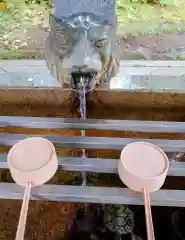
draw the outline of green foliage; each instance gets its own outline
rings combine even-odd
[[[161,2],[158,0],[132,0],[129,2],[133,3],[142,4],[158,4]]]
[[[52,3],[52,0],[25,0],[25,3],[28,4],[32,3],[33,4],[44,4],[48,6],[49,7],[51,7]]]
[[[176,0],[125,0],[120,2],[124,2],[131,4],[155,4],[168,5],[172,4],[170,3]],[[52,5],[52,0],[25,0],[23,1],[27,4],[34,4],[45,5],[49,7],[53,6]],[[18,0],[0,0],[0,4],[2,2],[7,2],[12,4],[15,1],[20,1]],[[119,7],[120,3],[119,5],[120,0],[117,0],[117,6]],[[19,0],[21,1],[23,0]]]
[[[135,3],[144,4],[142,3],[147,4],[159,4],[160,2],[160,0],[130,0],[131,3]],[[51,6],[52,2],[52,0],[25,0],[25,2],[29,4],[30,3],[41,4],[45,4],[49,6]]]

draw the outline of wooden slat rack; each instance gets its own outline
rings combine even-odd
[[[185,133],[185,122],[142,121],[109,120],[91,119],[86,120],[69,118],[51,118],[29,117],[14,117],[0,116],[0,127],[16,127],[48,129],[91,129],[108,130],[127,131],[148,132],[171,133]],[[33,189],[31,198],[35,200],[43,200],[75,202],[107,203],[122,204],[126,204],[143,205],[143,198],[141,194],[133,192],[127,188],[122,188],[102,187],[96,186],[92,187],[88,186],[84,187],[80,186],[64,185],[46,185]],[[121,150],[127,144],[136,141],[144,141],[153,143],[159,146],[166,152],[185,152],[185,140],[152,139],[118,138],[96,137],[66,136],[39,135],[52,141],[56,147],[63,148],[69,148],[104,149]],[[117,173],[117,159],[111,159],[89,158],[83,159],[79,157],[59,157],[59,170],[72,171],[80,171],[104,173]],[[163,189],[151,194],[151,201],[153,206],[174,206],[185,207],[185,191],[181,190],[163,190]],[[0,199],[21,199],[23,192],[22,188],[13,183],[6,183],[0,182]],[[39,136],[37,135],[13,134],[0,134],[0,146],[11,146],[21,139],[30,136]],[[181,162],[172,162],[167,176],[185,176],[185,163]],[[6,160],[6,152],[0,155],[0,168],[4,169],[8,168]]]

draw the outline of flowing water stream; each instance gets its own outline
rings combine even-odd
[[[85,85],[84,77],[81,77],[80,80],[80,85],[78,91],[77,89],[80,101],[80,109],[81,117],[84,119],[86,119],[86,99],[87,91]],[[84,172],[82,172],[82,186],[86,186],[86,173]],[[86,150],[84,149],[82,149],[82,158],[85,158],[86,156]],[[86,130],[81,130],[81,135],[84,136],[86,135]]]

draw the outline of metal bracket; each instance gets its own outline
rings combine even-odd
[[[91,119],[59,118],[22,117],[12,117],[0,116],[0,127],[5,128],[14,127],[14,128],[61,129],[86,129],[107,130],[126,131],[166,133],[185,133],[185,122],[141,121]],[[144,204],[142,195],[134,192],[126,188],[98,187],[91,187],[64,185],[51,185],[47,184],[33,189],[31,199],[39,200],[43,200],[77,202],[128,204],[140,205]],[[105,149],[120,150],[126,145],[135,141],[144,141],[153,143],[159,146],[166,152],[185,152],[185,140],[152,139],[120,138],[96,137],[67,136],[38,135],[52,141],[56,147],[62,148],[91,149]],[[59,170],[72,171],[78,171],[104,173],[117,173],[117,159],[84,158],[78,157],[59,157]],[[181,190],[160,190],[151,194],[151,204],[157,206],[168,206],[185,207],[185,191]],[[14,183],[0,183],[0,198],[5,199],[21,199],[23,194],[23,189]],[[27,137],[37,135],[13,134],[0,134],[0,146],[11,146],[17,142]],[[185,176],[185,163],[181,162],[172,162],[167,176]],[[0,169],[8,169],[6,159],[6,152],[0,155]]]

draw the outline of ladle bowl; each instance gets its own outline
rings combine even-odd
[[[120,160],[118,167],[118,172],[121,179],[124,184],[131,189],[138,192],[142,192],[144,194],[145,214],[146,218],[147,234],[147,240],[155,240],[151,209],[150,202],[150,198],[149,193],[159,190],[162,186],[165,180],[169,166],[168,158],[162,149],[161,149],[155,145],[149,143],[141,142],[135,142],[128,145],[122,150]]]
[[[16,183],[25,187],[24,195],[21,210],[17,231],[16,236],[16,240],[24,240],[24,235],[26,223],[28,208],[29,201],[32,187],[41,185],[48,181],[55,173],[57,170],[58,164],[55,149],[52,143],[46,139],[38,137],[31,137],[33,138],[28,138],[19,142],[12,147],[9,152],[7,159],[10,170],[12,177]]]
[[[56,154],[55,149],[53,145],[49,140],[39,137],[31,137],[33,138],[28,138],[19,142],[10,149],[7,159],[9,168],[13,179],[16,183],[20,185],[25,186],[30,182],[32,183],[32,187],[41,185],[51,179],[56,172],[58,167],[58,163]]]
[[[144,187],[149,191],[147,192],[152,192],[156,191],[160,189],[164,183],[168,171],[169,165],[168,158],[166,154],[160,148],[155,145],[149,143],[141,142],[134,142],[124,147],[121,153],[120,160],[118,164],[118,173],[120,178],[125,185],[131,189],[137,192],[143,192]]]

